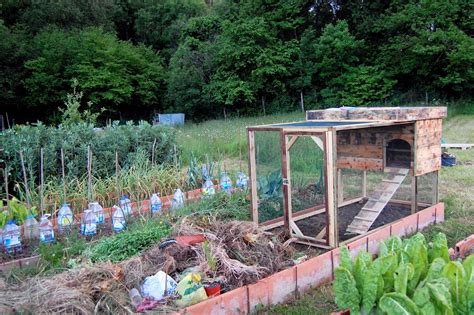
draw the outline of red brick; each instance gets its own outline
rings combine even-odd
[[[467,238],[457,243],[455,247],[456,252],[463,258],[472,253],[474,253],[474,234]]]
[[[253,313],[257,309],[270,305],[269,293],[269,285],[267,279],[263,279],[258,281],[258,282],[254,284],[248,285],[249,310],[250,313]]]
[[[208,315],[220,314],[221,309],[220,304],[221,300],[221,296],[217,296],[217,297],[212,298],[188,307],[184,310],[184,314],[189,315],[195,315],[210,314]]]
[[[418,215],[418,229],[419,231],[432,224],[436,221],[436,217],[435,210],[436,207],[432,206],[432,207],[427,208],[417,213]]]
[[[373,232],[368,235],[368,252],[372,254],[378,254],[379,244],[380,242],[389,238],[390,236],[390,226],[388,225],[374,232]]]
[[[248,290],[247,286],[230,291],[222,295],[221,296],[221,309],[220,314],[228,315],[233,314],[248,314]]]
[[[340,252],[339,248],[336,248],[331,251],[332,255],[332,272],[333,270],[332,278],[333,280],[334,273],[334,269],[338,267],[340,262]]]
[[[327,252],[323,254],[312,258],[296,266],[297,270],[297,289],[299,293],[307,291],[308,289],[317,287],[323,284],[331,282],[332,278],[332,256],[331,252]]]
[[[274,305],[279,304],[286,302],[295,297],[296,289],[296,266],[276,273],[268,278],[268,284],[270,301],[269,302]]]
[[[367,251],[367,236],[365,236],[361,238],[347,244],[351,257],[354,259],[360,251]]]

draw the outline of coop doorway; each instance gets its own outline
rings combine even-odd
[[[388,142],[386,148],[386,166],[389,167],[410,168],[412,159],[411,146],[407,141],[400,139],[395,139]]]

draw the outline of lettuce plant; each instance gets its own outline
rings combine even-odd
[[[341,255],[340,265],[335,271],[334,289],[336,304],[342,309],[350,309],[351,314],[386,314],[393,315],[406,314],[433,315],[440,314],[453,315],[474,314],[474,255],[470,255],[462,262],[449,260],[449,255],[445,234],[439,233],[429,245],[424,236],[420,233],[402,241],[399,237],[395,236],[381,243],[379,249],[379,256],[373,261],[371,254],[361,251],[352,263],[347,247],[341,247],[340,251]]]

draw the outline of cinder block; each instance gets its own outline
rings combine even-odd
[[[220,314],[231,315],[235,314],[238,315],[248,314],[248,290],[247,286],[235,289],[222,295],[221,296],[221,307]]]
[[[332,256],[331,252],[327,252],[323,254],[312,258],[296,266],[297,270],[297,290],[300,294],[312,288],[314,288],[332,281]]]
[[[205,314],[214,315],[214,314],[218,315],[222,314],[220,305],[221,300],[221,296],[218,296],[213,298],[205,300],[201,302],[194,305],[188,307],[184,310],[184,314],[187,315],[200,315]]]
[[[286,302],[294,298],[296,293],[296,266],[287,269],[276,273],[268,278],[268,284],[270,300],[270,304],[274,305]]]
[[[418,229],[419,231],[432,224],[436,221],[436,215],[435,211],[436,207],[432,206],[432,207],[427,208],[417,213],[418,215]]]
[[[365,236],[352,242],[347,244],[351,257],[354,259],[360,251],[367,251],[367,236]]]
[[[268,278],[260,280],[254,284],[248,285],[249,312],[252,313],[259,309],[266,307],[270,305],[269,290]]]
[[[391,234],[390,231],[391,230],[389,225],[388,225],[374,232],[373,232],[368,235],[368,252],[372,254],[378,254],[379,244],[380,242],[389,238]]]

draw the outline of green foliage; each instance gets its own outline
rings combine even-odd
[[[29,214],[36,216],[37,214],[37,209],[34,207],[28,208],[26,204],[18,200],[18,199],[14,197],[8,201],[8,207],[4,210],[0,211],[0,227],[3,227],[7,221],[11,220],[15,221],[17,225],[21,225],[26,219]]]
[[[60,149],[64,149],[66,171],[69,176],[79,178],[86,174],[87,158],[87,147],[90,146],[93,154],[93,166],[94,176],[101,177],[115,174],[115,152],[118,152],[120,166],[126,168],[130,166],[139,152],[144,151],[150,160],[154,141],[156,140],[154,159],[160,163],[173,160],[174,131],[169,128],[151,125],[145,122],[141,122],[137,125],[130,124],[122,125],[114,123],[96,132],[91,124],[83,123],[68,125],[61,125],[57,127],[48,127],[40,123],[35,126],[18,126],[14,129],[10,129],[0,134],[0,140],[4,150],[2,154],[5,162],[11,171],[10,180],[19,181],[21,172],[19,150],[23,150],[28,175],[30,180],[38,178],[40,149],[44,147],[44,158],[45,162],[44,171],[47,176],[56,177],[57,182],[61,173]]]
[[[350,272],[353,273],[353,265],[351,257],[348,249],[347,246],[344,246],[340,247],[340,266],[346,269]]]
[[[350,271],[343,267],[340,266],[335,269],[335,278],[333,286],[335,294],[336,300],[335,298],[336,303],[341,309],[345,309],[349,308],[351,313],[356,315],[360,313],[360,297],[357,289],[355,280],[352,275]]]
[[[107,261],[118,262],[133,256],[139,253],[145,249],[155,244],[170,233],[171,227],[169,224],[159,220],[160,219],[149,219],[144,222],[137,222],[121,233],[115,235],[110,237],[101,239],[86,253],[93,262],[102,261]]]
[[[61,120],[61,124],[65,126],[69,126],[77,124],[84,123],[95,125],[96,122],[99,115],[99,113],[93,113],[89,110],[80,111],[81,101],[83,93],[76,90],[78,83],[77,79],[73,79],[72,87],[73,89],[72,93],[67,93],[67,99],[65,102],[66,109],[60,109],[62,116]],[[92,105],[91,101],[86,105],[90,108]]]
[[[436,234],[432,242],[429,244],[430,246],[428,253],[429,253],[429,261],[433,263],[433,260],[437,258],[441,258],[447,263],[450,261],[449,258],[448,248],[446,236],[442,233],[437,233],[439,234]]]
[[[419,233],[402,242],[399,237],[393,237],[383,242],[378,258],[371,263],[368,259],[367,253],[360,252],[356,258],[353,273],[342,266],[337,268],[342,270],[337,274],[334,283],[334,289],[338,306],[342,308],[356,308],[358,312],[363,311],[364,315],[379,311],[385,314],[463,314],[470,314],[473,305],[470,299],[473,293],[474,281],[472,274],[474,262],[474,255],[467,257],[462,265],[459,261],[444,261],[444,251],[432,251],[432,261],[428,263],[427,245],[424,236]],[[352,295],[360,299],[360,304],[349,306],[348,297]],[[438,235],[436,239],[437,249],[444,247],[445,237]],[[344,260],[342,253],[346,251],[341,247],[341,265]],[[343,262],[346,266],[351,262]],[[364,271],[363,266],[368,266]],[[347,252],[344,256],[348,256]]]

